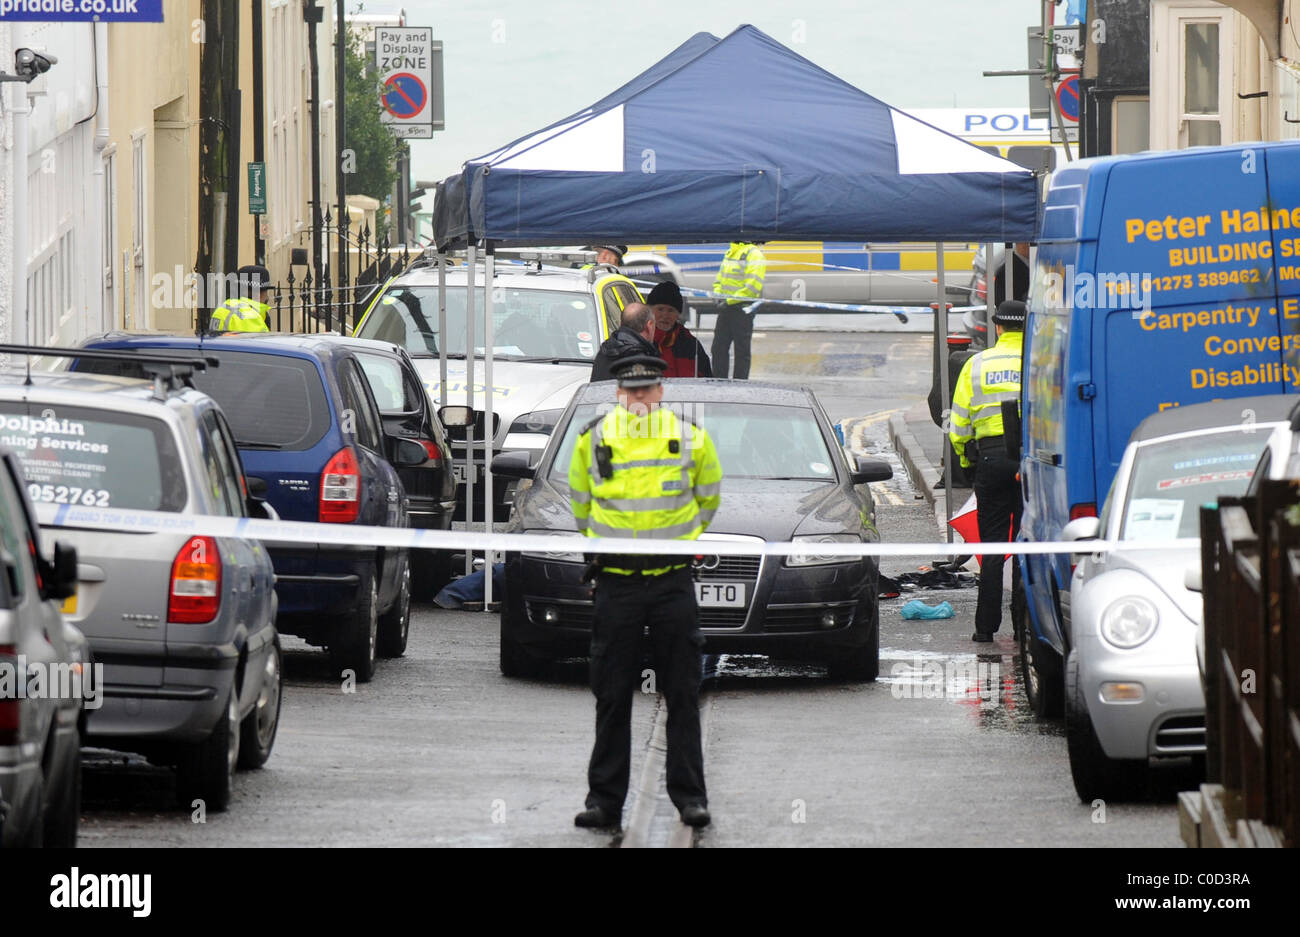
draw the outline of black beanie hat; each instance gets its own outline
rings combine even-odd
[[[646,304],[651,306],[660,305],[669,305],[675,307],[679,313],[683,312],[684,302],[681,292],[676,283],[669,281],[663,281],[654,287],[647,298]]]

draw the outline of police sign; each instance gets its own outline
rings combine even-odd
[[[442,82],[442,43],[433,41],[433,29],[425,27],[378,27],[375,32],[376,67],[381,84],[381,120],[397,137],[430,139],[434,131],[444,129]]]

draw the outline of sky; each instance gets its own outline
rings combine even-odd
[[[627,81],[700,30],[721,36],[748,22],[856,86],[899,108],[1026,105],[1027,78],[983,78],[982,70],[1026,67],[1026,27],[1039,23],[1041,5],[1035,0],[752,0],[657,0],[643,5],[542,0],[364,0],[363,13],[406,12],[408,26],[433,26],[435,38],[444,43],[446,129],[427,141],[411,141],[413,180],[439,180],[457,171],[463,162],[585,107]]]

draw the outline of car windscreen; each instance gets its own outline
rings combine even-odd
[[[498,288],[493,295],[494,355],[507,358],[554,357],[593,359],[601,340],[594,299],[584,293],[510,288]],[[401,345],[413,354],[438,355],[440,344],[451,355],[464,355],[469,352],[465,287],[447,287],[447,333],[440,343],[438,332],[438,291],[436,287],[396,287],[391,289],[375,304],[356,336]],[[485,315],[481,290],[476,290],[474,328],[475,355],[485,355]]]
[[[40,405],[36,403],[0,402],[0,442],[18,454],[33,502],[171,512],[182,510],[188,501],[184,469],[172,433],[164,420],[107,409]]]
[[[663,404],[707,431],[715,446],[725,478],[774,479],[801,479],[831,482],[835,480],[832,457],[812,409],[804,407],[732,402],[673,402]],[[585,426],[612,408],[610,404],[590,404],[578,407],[568,425],[550,472],[552,480],[565,484],[576,438]]]
[[[1126,541],[1192,538],[1199,536],[1198,508],[1221,497],[1244,495],[1269,436],[1267,429],[1252,426],[1144,445],[1136,451],[1119,538]]]
[[[219,367],[193,373],[191,380],[194,386],[214,399],[222,408],[241,448],[296,451],[310,449],[325,435],[331,424],[331,417],[320,374],[314,362],[309,359],[260,353],[217,351],[209,347],[202,350],[205,356],[219,358]],[[74,368],[80,372],[143,378],[147,376],[142,367],[123,360],[98,361],[78,358]]]

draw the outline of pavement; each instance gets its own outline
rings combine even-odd
[[[903,412],[892,415],[889,422],[890,441],[906,471],[914,489],[932,505],[940,532],[945,530],[948,518],[944,485],[943,455],[946,449],[941,429],[932,422],[927,402],[922,401]],[[972,494],[971,489],[958,483],[953,486],[953,509],[958,510]]]

